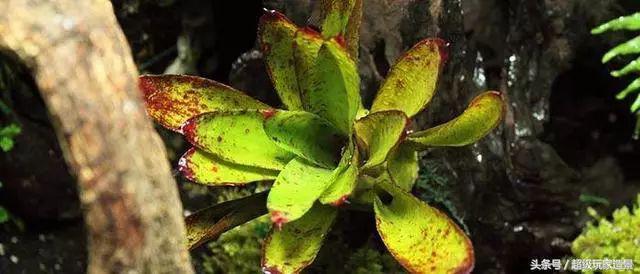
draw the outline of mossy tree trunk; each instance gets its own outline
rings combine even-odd
[[[31,69],[36,83],[48,109],[68,165],[76,177],[87,229],[89,257],[88,273],[193,273],[186,246],[182,208],[163,145],[146,116],[137,85],[137,71],[132,60],[130,49],[114,16],[110,1],[103,0],[77,1],[73,0],[0,0],[0,48],[16,56]]]

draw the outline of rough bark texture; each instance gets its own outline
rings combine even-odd
[[[86,1],[2,0],[0,6],[0,47],[14,53],[31,68],[37,85],[48,108],[67,162],[76,177],[88,234],[89,254],[88,273],[192,273],[186,249],[181,205],[162,144],[145,114],[137,86],[137,74],[128,45],[115,19],[110,2],[99,0]]]

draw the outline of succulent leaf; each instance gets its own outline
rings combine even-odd
[[[410,134],[407,140],[410,143],[417,149],[425,149],[431,146],[463,146],[474,143],[486,135],[498,125],[502,118],[504,110],[504,103],[499,92],[489,91],[475,97],[464,112],[459,116],[448,122],[432,128]]]
[[[381,164],[386,160],[389,153],[404,137],[409,121],[405,113],[397,110],[386,110],[388,111],[374,112],[356,121],[354,125],[356,138],[366,160],[363,168],[368,168],[377,166]]]
[[[332,173],[331,170],[318,167],[300,158],[295,158],[284,168],[276,179],[271,189],[267,202],[267,207],[272,215],[272,219],[275,223],[280,225],[297,219],[301,217],[312,207],[314,203],[327,187]]]
[[[221,234],[237,226],[263,215],[267,213],[265,205],[265,201],[267,197],[267,192],[262,192],[247,197],[218,204],[198,211],[186,217],[185,222],[186,224],[188,245],[189,249],[193,249],[206,242],[211,240],[215,240]]]
[[[319,198],[319,201],[323,204],[331,204],[335,206],[338,206],[345,202],[347,198],[354,192],[357,184],[358,170],[359,156],[354,144],[350,141],[348,146],[346,147],[341,160],[337,168],[333,172],[329,181],[329,185]]]
[[[213,186],[241,185],[252,182],[268,180],[272,180],[276,178],[278,173],[277,171],[256,167],[241,165],[225,161],[214,155],[196,148],[191,148],[179,159],[179,169],[186,178],[196,183]]]
[[[327,168],[335,168],[340,157],[340,150],[344,146],[346,139],[334,126],[324,119],[312,113],[301,111],[279,111],[264,122],[264,130],[274,143],[287,150],[317,165]]]
[[[285,225],[280,229],[276,227],[272,229],[264,244],[262,263],[264,273],[280,273],[284,274],[295,273],[300,273],[304,268],[312,263],[321,247],[324,239],[332,225],[337,214],[337,210],[331,207],[317,204],[299,219]]]
[[[312,89],[306,94],[308,99],[309,111],[318,115],[326,119],[336,126],[340,131],[346,135],[350,134],[352,130],[352,125],[357,113],[362,107],[360,93],[359,94],[360,80],[356,64],[346,51],[347,50],[334,39],[325,42],[319,50],[317,60],[312,75],[314,81]]]
[[[418,153],[406,144],[402,144],[393,151],[390,154],[387,161],[387,170],[394,183],[403,190],[410,192],[418,176],[419,168]]]
[[[266,169],[281,170],[295,155],[283,149],[273,142],[264,131],[263,124],[266,119],[278,111],[274,110],[244,110],[242,111],[219,111],[202,114],[189,120],[183,125],[182,130],[187,140],[195,146],[215,155],[226,161],[242,165],[253,166]]]
[[[418,113],[428,104],[435,92],[439,72],[447,56],[446,49],[446,43],[439,39],[425,39],[418,43],[403,55],[390,70],[379,91],[373,103],[371,112],[375,112],[387,110],[397,110],[405,112],[407,116],[411,117]]]
[[[200,114],[213,111],[228,110],[255,109],[267,109],[269,106],[258,101],[241,92],[223,84],[207,79],[193,76],[181,75],[144,75],[139,78],[139,86],[144,95],[145,103],[148,114],[156,121],[168,129],[179,132],[181,125],[189,119]]]
[[[590,32],[593,34],[600,34],[608,31],[625,30],[640,30],[640,13],[637,13],[627,16],[620,17],[607,22],[595,28]]]
[[[377,229],[383,241],[391,253],[410,273],[470,273],[474,265],[474,252],[470,241],[460,228],[449,218],[445,214],[421,201],[415,197],[399,188],[388,183],[378,183],[382,188],[391,194],[392,202],[385,203],[377,196],[374,200],[374,207]]]
[[[258,36],[269,75],[279,96],[286,107],[290,110],[298,110],[302,109],[301,97],[295,70],[293,50],[294,38],[298,28],[282,14],[276,11],[267,11],[260,19]]]

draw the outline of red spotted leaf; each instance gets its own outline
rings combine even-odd
[[[388,110],[397,110],[405,112],[407,116],[411,117],[420,112],[428,103],[434,95],[440,70],[446,58],[446,43],[439,39],[427,39],[418,43],[396,62],[390,70],[379,91],[373,103],[371,110],[373,112]]]
[[[267,11],[260,19],[258,36],[269,75],[279,96],[286,107],[290,110],[298,110],[302,109],[301,96],[297,80],[294,62],[294,38],[298,28],[282,14],[276,11]]]
[[[155,120],[166,128],[176,131],[180,130],[181,125],[189,119],[199,114],[213,111],[226,110],[257,109],[265,109],[270,107],[258,101],[241,92],[223,84],[203,78],[193,76],[181,75],[144,75],[139,78],[139,86],[144,95],[145,102],[148,114]]]
[[[389,183],[378,183],[393,197],[390,202],[384,202],[376,196],[374,203],[377,229],[383,241],[391,253],[402,266],[412,273],[432,273],[436,274],[457,273],[470,273],[474,265],[474,252],[470,240],[458,226],[449,218],[445,214],[421,201],[407,192]]]
[[[275,110],[244,110],[242,111],[219,111],[202,114],[191,119],[183,125],[182,130],[187,140],[195,146],[215,155],[223,160],[240,165],[259,167],[264,169],[281,170],[295,155],[281,148],[270,139],[265,132],[263,126],[264,121],[273,114]]]
[[[252,182],[268,180],[272,180],[276,178],[278,171],[261,168],[257,167],[241,165],[223,160],[215,155],[206,152],[196,148],[191,148],[183,155],[179,161],[179,169],[186,178],[197,183],[214,186],[241,185]]]
[[[502,119],[505,107],[502,99],[500,93],[491,91],[492,92],[486,92],[474,98],[465,111],[459,116],[448,122],[432,128],[410,134],[408,138],[408,142],[415,147],[419,149],[425,149],[432,146],[462,146],[471,144],[477,141],[483,137],[496,127]]]

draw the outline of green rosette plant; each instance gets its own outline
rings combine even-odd
[[[444,124],[422,131],[411,131],[410,119],[422,111],[434,95],[438,76],[447,55],[445,42],[438,39],[424,39],[405,53],[390,70],[370,109],[364,108],[359,94],[360,81],[356,61],[362,1],[326,1],[322,5],[321,32],[309,27],[298,27],[277,11],[267,11],[259,21],[259,41],[270,77],[283,105],[280,109],[271,107],[225,85],[199,77],[174,75],[141,76],[140,82],[149,115],[164,127],[182,134],[193,146],[179,160],[180,171],[189,180],[209,186],[239,186],[258,181],[274,181],[269,191],[205,208],[187,217],[188,245],[192,248],[215,238],[226,230],[268,213],[274,225],[265,240],[262,257],[263,271],[270,273],[298,273],[312,262],[340,210],[368,208],[374,214],[378,232],[390,252],[408,271],[416,273],[468,273],[473,269],[474,255],[471,241],[456,224],[442,212],[419,200],[410,193],[418,174],[418,152],[431,147],[468,145],[483,137],[498,125],[503,115],[504,103],[498,91],[479,94],[460,116]]]

